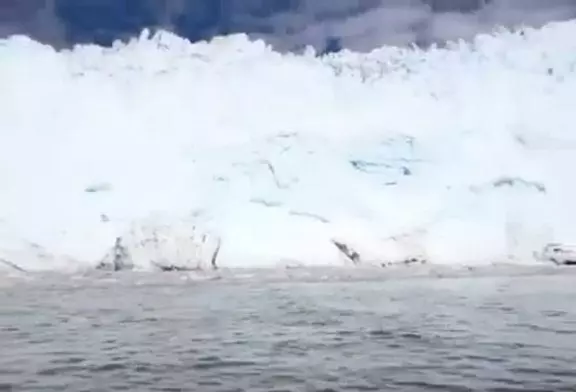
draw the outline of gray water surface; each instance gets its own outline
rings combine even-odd
[[[454,391],[576,391],[576,277],[572,275],[400,279],[276,281],[263,279],[190,281],[173,274],[171,278],[147,279],[104,277],[76,279],[67,278],[26,281],[0,286],[0,390],[30,391]]]

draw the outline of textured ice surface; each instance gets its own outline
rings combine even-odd
[[[543,256],[546,244],[576,244],[575,207],[576,187],[570,177],[575,159],[576,41],[565,38],[576,34],[576,21],[514,32],[502,31],[479,37],[472,43],[456,43],[445,49],[416,50],[385,47],[365,55],[347,51],[327,57],[275,53],[262,42],[239,35],[193,44],[165,32],[108,49],[81,45],[70,51],[57,52],[21,36],[0,42],[0,269],[51,270],[113,264],[114,254],[123,254],[128,264],[136,269],[294,266],[403,263],[424,261],[434,264],[484,265],[494,263],[536,263],[549,260]]]

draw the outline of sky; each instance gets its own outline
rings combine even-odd
[[[298,50],[309,44],[321,50],[330,38],[337,38],[342,46],[353,50],[367,51],[386,44],[403,45],[414,43],[422,45],[461,38],[468,39],[479,33],[491,31],[495,26],[540,25],[548,22],[576,18],[576,0],[0,0],[0,38],[15,34],[25,34],[43,42],[59,47],[88,42],[108,45],[116,39],[124,39],[138,34],[144,27],[161,28],[173,31],[194,41],[228,33],[244,32],[265,39],[280,50]]]

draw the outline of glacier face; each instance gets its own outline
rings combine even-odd
[[[500,31],[441,49],[420,50],[384,47],[367,54],[346,51],[325,57],[276,53],[263,43],[237,35],[194,44],[164,32],[105,49],[89,45],[59,52],[18,35],[0,43],[0,269],[47,270],[113,265],[114,254],[124,254],[131,267],[143,269],[253,267],[404,263],[421,260],[442,264],[536,263],[548,243],[570,244],[576,242],[574,197],[576,189],[569,177],[576,148],[574,98],[576,87],[576,41],[565,39],[576,32],[576,21],[514,32]]]

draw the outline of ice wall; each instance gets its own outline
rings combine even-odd
[[[575,159],[576,46],[574,21],[514,32],[502,31],[479,37],[472,43],[456,43],[446,49],[414,50],[385,47],[367,54],[346,52],[318,59],[311,51],[301,56],[274,52],[262,42],[237,35],[194,45],[166,32],[107,49],[95,46],[79,46],[70,51],[57,52],[20,35],[0,42],[0,268],[30,270],[90,267],[120,257],[138,268],[210,268],[257,266],[379,264],[424,260],[442,264],[534,263],[546,243],[576,243],[574,198],[576,193],[571,174]]]

